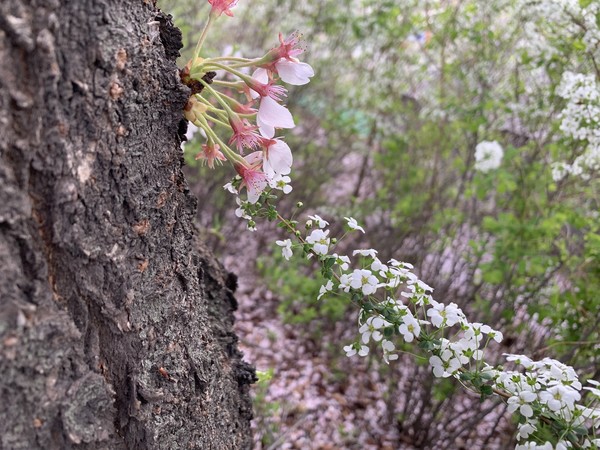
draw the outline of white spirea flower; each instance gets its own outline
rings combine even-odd
[[[292,191],[292,187],[289,183],[291,182],[291,178],[288,176],[275,174],[269,181],[269,185],[271,188],[281,190],[284,194],[288,194]]]
[[[327,293],[333,290],[333,284],[332,280],[328,280],[328,282],[320,287],[319,293],[317,297],[317,300],[319,300]]]
[[[359,343],[356,343],[352,345],[344,346],[343,348],[346,353],[346,356],[349,357],[353,356],[357,354],[364,357],[365,356],[369,353],[369,349],[367,346],[358,344]]]
[[[432,307],[427,312],[427,316],[430,317],[431,323],[438,328],[445,326],[451,327],[460,322],[465,316],[455,303],[451,303],[447,305],[432,300],[430,303]]]
[[[344,218],[347,222],[348,227],[352,230],[357,230],[363,232],[361,233],[365,233],[365,230],[360,226],[358,225],[357,220],[351,217],[344,217]]]
[[[383,338],[383,334],[379,330],[382,328],[390,325],[390,323],[386,321],[381,317],[377,316],[378,317],[369,317],[363,325],[359,329],[359,333],[361,333],[361,339],[363,344],[368,344],[371,339],[377,342],[381,341]]]
[[[567,100],[567,104],[560,114],[561,121],[560,128],[564,134],[576,140],[587,141],[587,147],[583,153],[575,158],[572,163],[560,162],[555,162],[552,167],[553,180],[557,181],[569,174],[586,179],[590,177],[589,172],[600,169],[600,86],[597,82],[595,75],[578,74],[568,71],[563,74],[561,82],[556,90],[556,94]]]
[[[285,239],[287,240],[277,240],[276,243],[278,246],[282,247],[282,256],[287,260],[291,259],[290,258],[293,254],[291,246],[292,246],[292,243],[290,239]]]
[[[330,240],[328,236],[329,230],[316,229],[306,238],[306,242],[312,245],[313,251],[319,255],[323,255],[327,254],[329,248]]]
[[[528,404],[533,402],[537,399],[537,395],[533,392],[525,390],[520,392],[516,395],[509,398],[507,402],[508,404],[508,411],[512,413],[519,409],[519,411],[524,417],[529,418],[533,416],[533,408]]]
[[[520,424],[518,427],[517,439],[518,441],[524,438],[528,438],[533,432],[537,430],[536,425],[530,422],[525,422],[527,423]]]
[[[350,259],[348,256],[344,255],[339,255],[335,252],[332,256],[336,258],[336,264],[339,266],[342,271],[347,271],[349,268],[350,263]]]
[[[382,341],[383,356],[384,362],[389,365],[389,361],[395,360],[398,359],[398,355],[391,352],[395,351],[395,347],[394,343],[388,340],[384,339]]]
[[[361,289],[364,296],[365,295],[370,295],[374,293],[377,289],[378,281],[376,277],[374,276],[370,270],[362,269],[356,269],[351,275],[350,286],[354,289]]]
[[[238,192],[231,182],[229,182],[223,186],[223,189],[233,194],[238,194]]]
[[[319,228],[324,228],[329,225],[329,222],[328,222],[320,217],[321,216],[314,214],[316,215],[310,215],[308,216],[309,220],[305,223],[307,227],[312,227],[313,223]]]
[[[483,141],[476,146],[475,153],[475,169],[482,172],[487,172],[498,168],[501,164],[504,154],[503,149],[497,141]]]
[[[429,362],[433,370],[434,376],[446,378],[452,376],[461,366],[460,361],[456,358],[452,357],[452,353],[448,350],[444,351],[441,357],[436,355],[430,357]]]
[[[408,313],[401,318],[403,322],[399,327],[399,331],[403,336],[404,340],[408,343],[412,342],[416,338],[420,335],[420,324],[408,310]]]
[[[555,450],[550,442],[546,442],[545,444],[539,444],[535,442],[526,442],[522,444],[518,444],[515,448],[515,450]]]
[[[359,255],[374,258],[376,258],[377,252],[376,250],[372,249],[359,249],[353,251],[353,256]]]

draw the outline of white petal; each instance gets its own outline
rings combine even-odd
[[[283,59],[275,64],[275,66],[280,77],[286,83],[294,85],[304,85],[310,82],[310,77],[314,76],[314,70],[309,64],[300,62],[293,62]]]
[[[244,157],[244,158],[248,163],[251,166],[256,166],[262,159],[263,155],[261,151],[256,151],[252,153]]]
[[[525,405],[521,405],[520,410],[521,414],[525,417],[529,418],[529,417],[533,416],[533,410],[530,405],[526,404]]]
[[[284,141],[276,140],[275,144],[269,146],[267,156],[268,164],[276,174],[280,174],[284,175],[290,173],[293,160],[291,149],[289,147]]]
[[[259,82],[259,83],[266,84],[268,83],[268,74],[267,70],[262,68],[258,68],[252,75],[252,78]],[[259,94],[255,91],[251,89],[250,90],[250,94],[253,99],[259,98]]]
[[[262,97],[261,100],[258,112],[258,119],[264,124],[277,128],[291,128],[296,127],[292,116],[288,109],[269,97]]]
[[[247,184],[249,185],[247,186],[248,196],[248,203],[252,204],[256,203],[259,198],[261,194],[267,186],[267,181],[264,179],[259,179]]]
[[[260,134],[264,137],[269,138],[273,138],[275,134],[275,127],[272,126],[264,123],[261,119],[260,115],[257,115],[257,126],[258,124]]]

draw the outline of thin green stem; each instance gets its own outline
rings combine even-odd
[[[213,84],[221,86],[234,88],[238,88],[244,85],[239,82],[231,82],[220,80],[213,80],[212,83]]]
[[[197,99],[205,105],[206,105],[208,110],[213,113],[217,114],[220,118],[222,120],[227,120],[227,114],[221,110],[212,105],[208,100],[200,96],[196,96]],[[225,124],[225,126],[230,126],[227,124]],[[211,120],[213,120],[212,117]]]
[[[203,45],[207,35],[209,29],[212,23],[213,19],[213,14],[210,14],[208,20],[205,25],[205,26],[197,43],[194,52],[192,62],[192,67],[193,67],[196,60],[199,56]]]
[[[226,62],[230,61],[238,63],[245,65],[252,65],[259,61],[259,59],[251,59],[229,56],[221,56],[223,57],[219,57],[207,59],[204,62],[208,64],[214,62]]]
[[[235,114],[224,99],[222,98],[222,94],[212,88],[208,83],[201,79],[197,80],[204,85],[205,89],[206,89],[214,95],[217,100],[226,111],[229,116],[234,116]]]
[[[226,65],[213,62],[208,63],[203,63],[198,66],[191,72],[191,76],[197,75],[201,73],[204,73],[212,69],[221,69],[233,74],[237,76],[244,81],[250,78],[249,76]]]

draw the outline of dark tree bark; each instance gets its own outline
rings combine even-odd
[[[196,241],[193,220],[196,200],[190,195],[183,176],[178,127],[189,90],[180,83],[175,62],[182,36],[150,0],[0,0],[0,272],[0,449],[190,449],[238,449],[250,447],[251,406],[247,387],[255,378],[253,369],[242,361],[232,330],[235,282]]]

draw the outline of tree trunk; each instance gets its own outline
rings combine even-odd
[[[209,253],[196,243],[193,222],[196,201],[189,193],[183,174],[178,128],[189,90],[180,83],[175,62],[182,36],[150,0],[0,0],[0,400],[0,449],[240,449],[250,447],[251,405],[247,386],[255,380],[254,369],[242,361],[232,329],[233,321],[235,277],[226,274]]]

